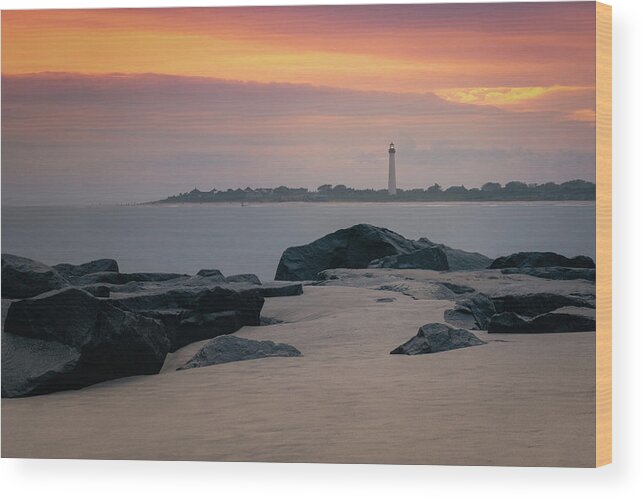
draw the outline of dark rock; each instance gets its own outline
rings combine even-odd
[[[511,312],[523,316],[532,317],[564,307],[579,307],[594,308],[594,303],[582,297],[549,293],[535,293],[531,294],[498,296],[493,298],[493,302],[498,313]]]
[[[301,352],[294,347],[290,345],[268,341],[259,341],[247,339],[230,335],[215,338],[210,341],[195,354],[194,357],[178,370],[182,370],[209,366],[219,364],[240,361],[272,357],[296,357],[301,356]]]
[[[81,289],[88,292],[96,297],[103,298],[109,298],[111,290],[108,286],[102,285],[89,285],[91,286],[86,286]]]
[[[402,345],[389,352],[392,354],[399,354],[412,355],[434,353],[473,346],[486,344],[478,338],[472,333],[463,329],[457,329],[445,324],[437,323],[430,323],[419,328],[418,334]]]
[[[68,288],[11,303],[5,321],[5,332],[12,335],[39,341],[29,342],[12,339],[11,347],[16,359],[22,359],[30,368],[22,373],[19,361],[11,361],[9,378],[15,384],[6,386],[3,375],[3,392],[16,396],[79,388],[99,382],[127,376],[158,373],[169,350],[169,341],[164,327],[159,321],[115,307],[107,300],[101,300],[78,288]],[[58,344],[52,348],[53,356],[50,364],[57,368],[49,375],[39,374],[33,366],[42,360],[43,351],[50,347],[41,342]],[[26,387],[22,393],[20,386]]]
[[[476,252],[468,252],[463,250],[452,248],[443,244],[435,243],[426,238],[420,238],[419,241],[424,244],[437,247],[443,250],[447,257],[449,270],[454,271],[479,270],[487,268],[493,260],[486,256]]]
[[[166,328],[171,342],[170,350],[174,351],[189,343],[235,332],[244,325],[255,326],[260,325],[260,313],[265,300],[256,287],[236,290],[217,286],[213,288],[191,287],[174,287],[149,291],[111,299],[116,306],[132,310],[162,321]]]
[[[4,332],[2,332],[2,384],[1,397],[6,398],[21,397],[43,393],[64,390],[70,388],[67,377],[72,375],[81,362],[81,354],[78,349],[56,342],[22,337]]]
[[[449,270],[449,266],[446,255],[442,249],[436,246],[432,246],[404,254],[398,254],[389,256],[375,260],[369,263],[368,268],[374,268],[417,269],[440,270]]]
[[[216,277],[221,278],[222,281],[226,280],[224,276],[219,269],[202,269],[197,272],[197,276],[206,277]]]
[[[550,280],[569,280],[582,279],[594,282],[596,281],[596,272],[594,268],[578,268],[556,267],[525,267],[521,268],[506,268],[501,270],[502,274],[523,274]]]
[[[256,288],[259,293],[265,298],[274,297],[297,296],[303,294],[303,287],[301,283],[289,284],[274,283],[272,284],[264,284],[263,286]]]
[[[256,285],[260,285],[262,284],[259,278],[254,274],[238,274],[236,275],[229,276],[225,278],[225,281],[229,283],[244,283]]]
[[[68,285],[68,282],[54,269],[40,262],[26,258],[8,254],[2,254],[2,275],[1,279],[2,287],[2,297],[16,299],[28,298],[53,290],[62,288]]]
[[[490,322],[488,330],[489,333],[551,333],[595,331],[595,318],[585,310],[581,309],[572,310],[568,309],[561,309],[559,310],[542,314],[532,318],[521,316],[512,312],[505,312],[493,316]]]
[[[488,296],[481,293],[476,293],[457,301],[453,309],[444,311],[444,317],[445,321],[457,327],[468,329],[486,330],[492,316],[496,314],[496,309],[493,302]]]
[[[63,276],[67,278],[73,278],[101,272],[119,272],[118,262],[112,259],[100,259],[78,265],[63,263],[55,265],[52,267]]]
[[[488,268],[493,269],[533,267],[557,267],[580,268],[595,268],[595,263],[590,257],[584,256],[577,256],[573,258],[568,258],[562,255],[551,252],[520,252],[505,256],[495,259]]]
[[[115,284],[119,285],[134,282],[160,282],[189,277],[185,274],[169,273],[130,273],[108,272],[97,272],[99,273],[87,274],[74,279],[74,283],[81,286],[100,283],[103,284]]]
[[[415,241],[411,241],[392,231],[366,224],[359,224],[346,229],[342,229],[321,238],[306,245],[287,248],[283,253],[276,272],[275,280],[297,281],[302,280],[315,280],[319,272],[327,269],[340,268],[365,268],[374,260],[395,254],[410,253],[426,246]]]
[[[397,300],[394,298],[390,297],[387,297],[383,298],[378,298],[377,297],[376,302],[381,303],[387,303],[394,302]]]
[[[444,286],[451,291],[456,294],[462,294],[475,292],[474,288],[468,286],[456,284],[448,282],[440,282],[439,284],[443,285]]]

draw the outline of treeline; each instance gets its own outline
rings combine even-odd
[[[316,191],[311,191],[306,188],[293,188],[282,186],[275,188],[253,188],[203,191],[196,189],[189,192],[179,194],[157,202],[160,203],[173,203],[194,202],[198,203],[215,202],[287,202],[291,201],[308,202],[341,201],[374,202],[409,201],[521,201],[560,200],[595,200],[596,188],[594,183],[581,180],[575,180],[558,184],[551,182],[540,184],[527,184],[516,180],[503,185],[495,182],[488,182],[478,188],[467,188],[463,185],[444,188],[437,183],[425,189],[420,188],[407,190],[398,189],[396,195],[391,196],[386,189],[377,190],[371,189],[354,189],[341,184],[337,185],[324,184],[318,187]]]

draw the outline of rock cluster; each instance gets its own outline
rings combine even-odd
[[[275,279],[295,281],[316,279],[322,270],[341,268],[358,269],[371,267],[376,268],[418,268],[434,270],[465,270],[486,268],[492,260],[478,253],[469,253],[433,243],[427,239],[410,240],[392,231],[367,224],[360,224],[336,231],[306,245],[287,248],[282,254],[276,274]]]
[[[263,325],[260,314],[266,297],[299,295],[304,292],[300,283],[262,283],[254,274],[248,274],[226,277],[218,270],[202,270],[196,276],[162,273],[121,273],[115,260],[102,259],[80,265],[62,264],[53,267],[25,258],[2,254],[2,297],[13,299],[7,310],[2,339],[2,397],[18,397],[79,388],[95,383],[127,376],[158,373],[167,354],[190,343],[232,333],[244,326]]]

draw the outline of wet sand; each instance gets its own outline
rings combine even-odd
[[[475,332],[487,345],[436,354],[416,356],[389,355],[389,351],[410,338],[422,324],[442,321],[443,311],[453,303],[441,300],[417,300],[399,293],[351,287],[306,287],[304,296],[267,299],[263,314],[289,323],[241,329],[239,336],[289,343],[302,351],[303,357],[259,359],[175,372],[202,344],[193,344],[169,356],[161,374],[123,379],[78,390],[28,398],[2,400],[2,457],[371,463],[593,467],[594,463],[594,333],[499,335]],[[394,298],[394,302],[376,302],[381,297]]]

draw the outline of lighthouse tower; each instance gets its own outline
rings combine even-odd
[[[396,175],[395,158],[395,154],[396,150],[393,142],[391,142],[389,148],[389,172],[388,191],[389,195],[396,195]]]

